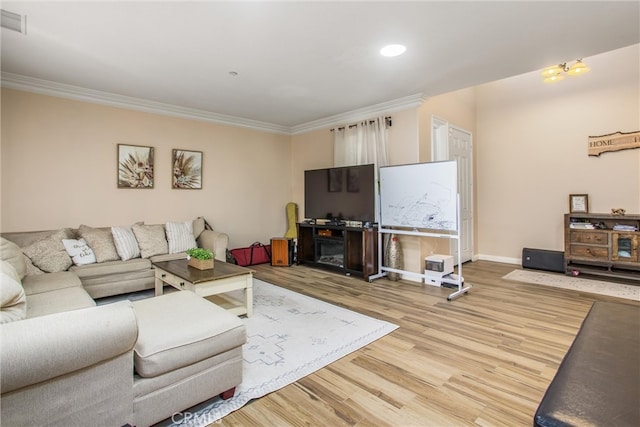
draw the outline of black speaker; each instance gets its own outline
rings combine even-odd
[[[523,248],[522,255],[522,267],[524,268],[542,270],[556,272],[565,273],[565,269],[564,252],[560,251],[545,250],[541,249]]]

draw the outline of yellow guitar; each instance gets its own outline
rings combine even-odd
[[[284,236],[286,238],[297,239],[297,226],[296,228],[297,221],[298,211],[296,203],[291,202],[286,205],[287,220],[288,222],[288,228]]]

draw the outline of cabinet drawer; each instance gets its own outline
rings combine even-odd
[[[170,273],[164,271],[160,272],[161,271],[156,270],[156,277],[160,279],[164,282],[174,287],[184,289],[188,289],[192,284],[177,276]]]
[[[594,246],[582,245],[572,245],[570,248],[570,255],[576,257],[594,259],[605,260],[609,260],[609,248],[607,247]]]
[[[580,231],[572,230],[570,233],[570,241],[573,243],[584,243],[604,245],[608,245],[608,239],[609,233],[605,232],[591,231]]]

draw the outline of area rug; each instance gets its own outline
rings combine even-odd
[[[243,383],[237,387],[234,397],[225,401],[216,398],[184,411],[161,425],[182,426],[205,426],[240,408],[252,400],[263,396],[298,380],[395,330],[396,325],[364,315],[254,279],[254,315],[245,319],[248,341],[244,348]]]
[[[584,278],[525,270],[516,269],[503,277],[504,279],[548,286],[584,292],[628,299],[638,301],[640,301],[640,286]]]

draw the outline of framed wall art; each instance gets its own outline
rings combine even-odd
[[[570,213],[588,213],[588,194],[572,194],[569,196],[570,204]]]
[[[172,189],[202,189],[202,163],[203,153],[200,151],[192,151],[173,149],[172,156]]]
[[[118,144],[117,148],[118,152],[118,188],[128,188],[149,189],[154,187],[154,147]]]

